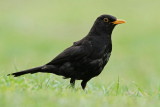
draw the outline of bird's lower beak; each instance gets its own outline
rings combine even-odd
[[[111,23],[115,24],[119,24],[126,23],[126,21],[119,19],[118,19],[115,21]]]

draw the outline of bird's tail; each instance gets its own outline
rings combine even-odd
[[[23,71],[17,72],[10,74],[8,74],[8,76],[13,75],[15,77],[16,77],[26,74],[30,74],[28,73],[33,74],[38,72],[42,72],[42,67],[44,66],[39,66],[41,67],[31,68],[33,69],[28,69]]]
[[[28,73],[32,74],[40,72],[45,73],[53,73],[59,75],[61,75],[61,73],[60,73],[58,68],[56,66],[52,65],[43,65],[45,66],[40,66],[35,68],[29,69],[23,71],[17,72],[10,74],[8,74],[8,76],[13,75],[15,77],[16,77],[26,74],[30,74]]]

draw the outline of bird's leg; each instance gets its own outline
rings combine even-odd
[[[85,90],[85,89],[87,82],[91,79],[86,79],[88,80],[82,80],[81,85],[83,90]]]
[[[75,79],[71,78],[70,81],[71,88],[72,86],[74,89],[75,83]]]

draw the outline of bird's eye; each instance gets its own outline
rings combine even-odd
[[[105,22],[109,22],[109,19],[108,18],[104,18],[103,21]]]

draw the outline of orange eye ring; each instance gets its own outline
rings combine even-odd
[[[103,22],[109,22],[109,19],[107,18],[102,19],[105,21]]]

